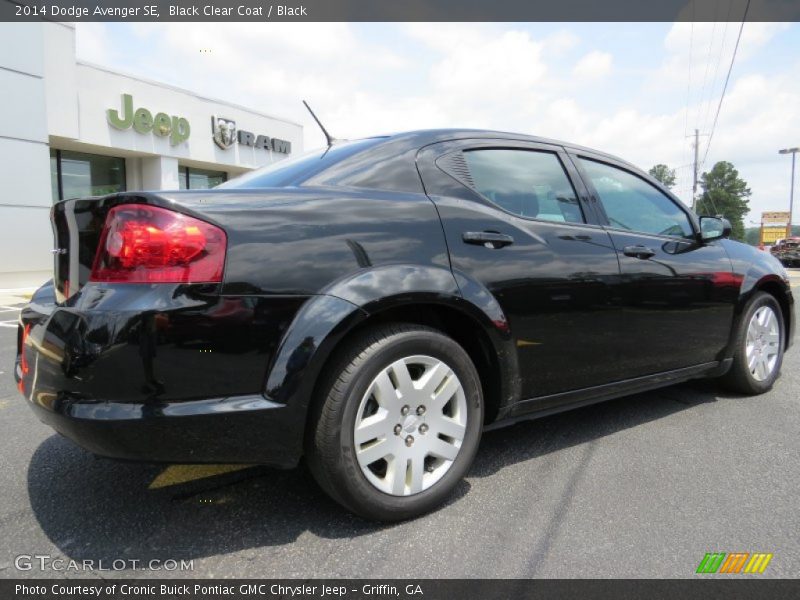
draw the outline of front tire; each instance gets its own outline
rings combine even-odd
[[[724,387],[735,392],[751,395],[756,395],[769,391],[773,386],[780,372],[785,344],[785,330],[782,311],[776,299],[770,294],[758,291],[749,302],[739,323],[735,338],[735,351],[731,368],[720,380]]]
[[[345,347],[322,379],[307,438],[308,462],[313,475],[323,489],[344,507],[365,518],[382,521],[398,521],[424,514],[443,503],[466,473],[475,456],[482,431],[483,403],[479,376],[467,353],[453,340],[437,330],[417,325],[392,324],[378,327],[361,334]]]

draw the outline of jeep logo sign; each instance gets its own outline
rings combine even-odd
[[[256,135],[248,131],[237,129],[235,122],[227,118],[217,116],[212,118],[212,137],[215,143],[222,149],[227,149],[233,144],[234,136],[239,145],[254,147],[258,149],[271,150],[278,153],[291,154],[291,142],[277,138],[272,138],[265,135]]]
[[[171,116],[163,112],[157,112],[154,117],[150,110],[143,108],[133,109],[133,97],[128,94],[122,94],[122,117],[117,109],[108,109],[106,113],[109,124],[118,129],[123,130],[133,127],[136,132],[146,134],[152,131],[156,135],[162,137],[169,137],[172,146],[185,142],[189,137],[191,128],[187,119],[176,115]]]

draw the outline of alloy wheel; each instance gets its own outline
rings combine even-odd
[[[777,364],[781,347],[781,337],[779,327],[779,321],[773,309],[769,306],[760,306],[753,315],[748,325],[745,348],[749,373],[757,381],[764,381],[771,376]]]
[[[447,473],[458,455],[466,432],[467,422],[466,396],[461,383],[453,370],[441,360],[428,356],[416,355],[399,359],[382,369],[370,384],[360,403],[356,416],[353,433],[357,461],[367,480],[380,491],[395,496],[407,496],[421,492],[431,487]]]

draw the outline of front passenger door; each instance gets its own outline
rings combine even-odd
[[[666,193],[626,166],[590,156],[574,157],[606,220],[606,226],[619,258],[621,277],[618,287],[618,296],[622,305],[622,327],[618,333],[622,369],[628,377],[642,376],[717,361],[728,342],[739,287],[732,273],[732,265],[722,245],[716,242],[705,243],[698,241],[696,226],[687,209]]]

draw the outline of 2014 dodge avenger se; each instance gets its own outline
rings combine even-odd
[[[769,254],[727,239],[731,226],[722,218],[694,216],[668,189],[626,162],[583,147],[523,135],[469,130],[435,130],[342,142],[244,175],[213,190],[127,193],[58,202],[53,209],[55,278],[39,290],[21,313],[16,370],[19,388],[42,421],[94,453],[123,459],[184,462],[251,462],[293,468],[304,455],[319,484],[343,506],[370,519],[395,520],[416,516],[441,504],[471,466],[483,429],[693,378],[714,377],[730,389],[750,395],[769,390],[779,375],[783,353],[794,336],[793,299],[785,269]]]

